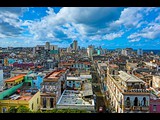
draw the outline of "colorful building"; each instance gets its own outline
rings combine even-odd
[[[150,113],[160,113],[160,98],[157,96],[153,94],[151,94],[150,99]]]
[[[31,84],[32,81],[27,79],[25,79],[25,75],[24,74],[20,74],[20,75],[13,77],[7,80],[5,80],[5,85],[3,89],[4,90],[0,92],[0,112],[3,113],[7,111],[11,106],[15,106],[17,107],[21,105],[28,107],[31,111],[37,111],[40,107],[40,93],[38,89]]]

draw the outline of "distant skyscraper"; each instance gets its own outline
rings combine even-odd
[[[91,58],[93,54],[93,50],[92,46],[89,46],[87,49],[88,58],[89,56]]]
[[[143,56],[143,50],[142,49],[138,49],[137,51],[137,55],[142,56]]]
[[[45,47],[46,50],[49,50],[50,48],[50,43],[48,42],[46,42]]]
[[[78,47],[78,45],[77,40],[74,40],[73,43],[73,50],[77,51]]]

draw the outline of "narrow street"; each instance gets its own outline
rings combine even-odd
[[[103,107],[103,113],[107,112],[106,111],[106,108],[103,94],[101,93],[100,86],[100,80],[98,79],[98,75],[92,66],[91,72],[92,74],[92,79],[93,77],[92,81],[92,85],[93,91],[96,96],[96,108],[95,108],[97,113],[99,113],[99,108],[102,107]]]

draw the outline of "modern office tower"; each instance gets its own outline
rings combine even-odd
[[[142,49],[138,49],[137,51],[137,55],[142,56],[143,56],[143,50]]]
[[[89,56],[91,58],[93,54],[93,51],[92,46],[89,46],[87,49],[88,58]]]
[[[49,50],[50,48],[50,43],[48,42],[46,42],[45,47],[46,50]]]
[[[78,45],[77,40],[74,40],[73,43],[73,50],[77,51],[78,47]]]

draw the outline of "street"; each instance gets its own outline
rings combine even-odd
[[[96,72],[92,66],[91,72],[92,76],[92,84],[93,92],[96,96],[96,108],[95,108],[97,113],[99,113],[99,108],[102,107],[103,107],[103,113],[107,112],[106,111],[106,108],[103,94],[101,93],[100,86],[100,79],[99,81],[98,76]]]

